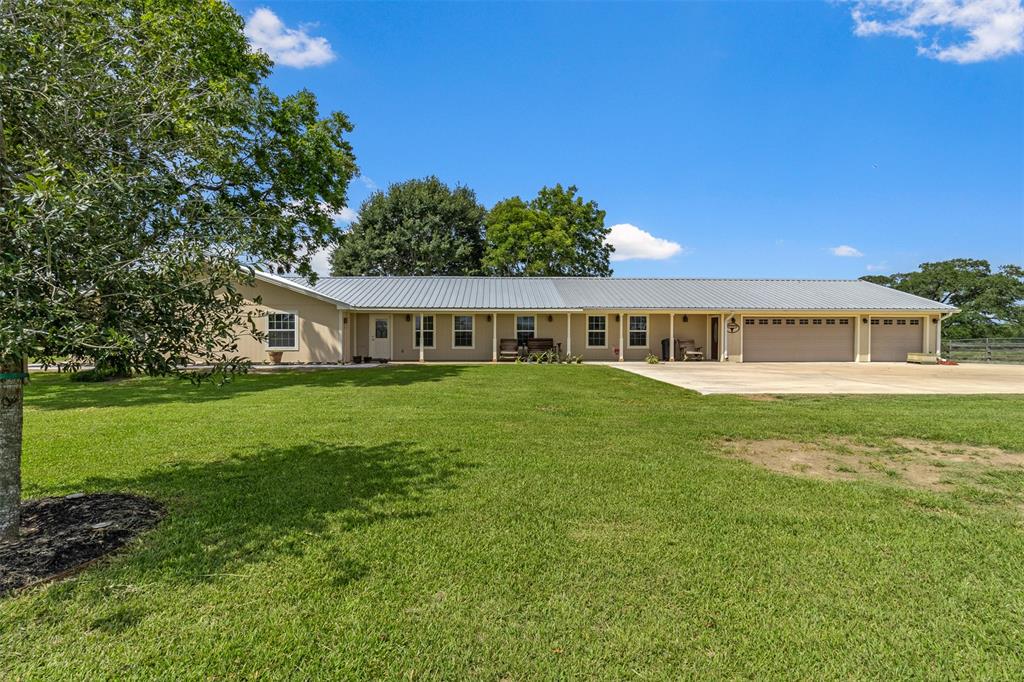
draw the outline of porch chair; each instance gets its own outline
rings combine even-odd
[[[682,361],[687,361],[696,360],[700,361],[704,360],[704,355],[702,347],[696,345],[695,340],[679,340],[677,357],[681,357]]]
[[[516,339],[504,338],[500,340],[498,360],[515,360],[519,354],[518,343]]]

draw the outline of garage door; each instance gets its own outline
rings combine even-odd
[[[923,347],[923,327],[920,319],[904,318],[873,318],[871,322],[871,335],[870,352],[872,361],[891,362],[906,362],[908,352],[921,352]]]
[[[743,328],[743,361],[747,362],[854,361],[854,318],[788,318],[745,318]]]

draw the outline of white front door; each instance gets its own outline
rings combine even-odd
[[[371,325],[371,338],[370,349],[371,357],[375,359],[383,359],[390,360],[390,340],[389,317],[373,317]]]

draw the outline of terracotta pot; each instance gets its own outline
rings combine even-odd
[[[279,364],[282,362],[283,352],[281,351],[269,351],[268,353],[270,360],[272,364]]]

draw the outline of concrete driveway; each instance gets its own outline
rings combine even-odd
[[[966,364],[956,366],[916,365],[901,363],[749,363],[683,362],[649,365],[648,363],[607,363],[625,371],[706,394],[1024,394],[1024,365],[1000,365]]]

